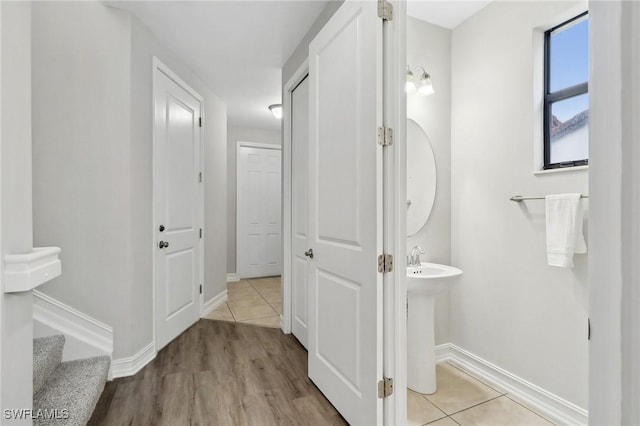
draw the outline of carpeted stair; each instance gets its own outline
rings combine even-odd
[[[101,356],[65,362],[61,362],[64,343],[64,335],[55,335],[50,337],[36,338],[33,342],[34,368],[33,372],[34,406],[34,425],[78,426],[86,424],[90,418],[106,383],[111,359],[107,356]]]

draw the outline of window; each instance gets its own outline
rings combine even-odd
[[[589,55],[589,27],[588,12],[583,13],[545,32],[544,53],[545,51],[544,67],[544,169],[579,166],[588,164],[588,128],[589,110],[588,87]]]

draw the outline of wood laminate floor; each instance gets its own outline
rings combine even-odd
[[[201,320],[160,351],[152,362],[134,376],[108,382],[91,419],[89,425],[293,425],[343,425],[347,424],[307,376],[307,353],[293,336],[283,334],[280,330],[241,324],[207,320]]]

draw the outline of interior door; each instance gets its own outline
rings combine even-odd
[[[377,15],[377,2],[347,0],[310,44],[310,54],[309,238],[314,257],[309,263],[309,376],[349,423],[355,425],[373,425],[382,423],[382,401],[377,394],[377,383],[382,377],[382,277],[377,268],[377,256],[382,253],[382,147],[377,144],[377,130],[382,123],[382,21]]]
[[[199,319],[199,304],[200,262],[199,255],[200,159],[200,135],[199,120],[201,116],[201,101],[186,85],[159,68],[154,68],[154,96],[155,100],[154,135],[154,221],[156,348],[160,349]]]
[[[309,247],[308,232],[308,166],[309,162],[308,147],[309,129],[308,125],[309,103],[309,85],[308,76],[291,92],[291,112],[292,186],[292,266],[292,332],[304,347],[308,348],[307,340],[308,316],[308,264],[309,258],[304,254]]]
[[[281,202],[281,154],[280,147],[260,147],[255,144],[241,145],[237,149],[237,272],[240,278],[249,278],[281,275],[282,267]]]

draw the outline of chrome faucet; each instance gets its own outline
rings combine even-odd
[[[421,262],[420,257],[420,255],[425,253],[420,246],[415,246],[410,250],[409,263],[408,261],[409,266],[420,266]]]

